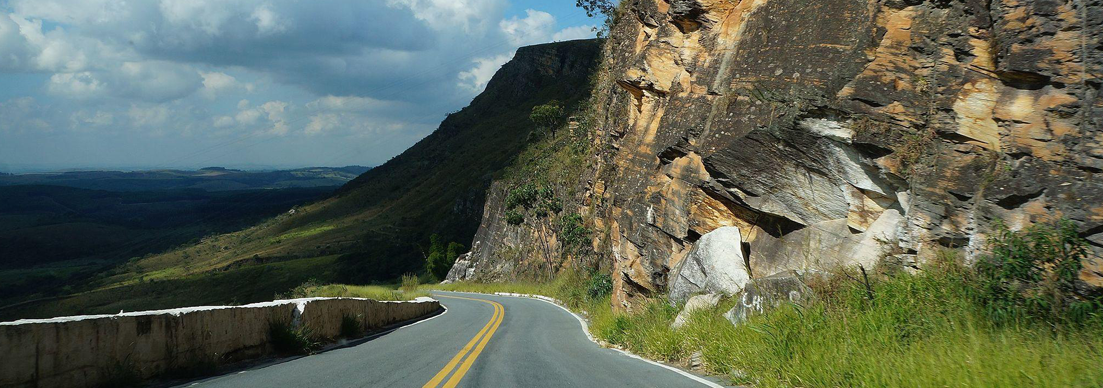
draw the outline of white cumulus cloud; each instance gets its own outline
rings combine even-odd
[[[509,61],[513,57],[513,52],[492,57],[482,58],[474,60],[474,67],[466,71],[460,73],[458,77],[460,81],[458,85],[463,88],[472,92],[478,92],[483,90],[488,82],[502,65]]]
[[[266,4],[257,7],[251,15],[252,20],[254,21],[260,34],[267,35],[282,32],[288,29],[285,21],[274,11]]]
[[[93,73],[87,72],[82,72],[78,73],[58,73],[51,76],[47,86],[48,91],[52,94],[69,98],[80,99],[86,99],[98,97],[105,92],[106,88],[105,84],[96,77]]]
[[[238,124],[246,126],[256,124],[260,117],[261,117],[262,113],[259,109],[246,109],[237,113],[234,119]]]
[[[141,62],[124,62],[117,71],[112,74],[115,78],[114,91],[119,96],[135,98],[141,100],[161,102],[170,101],[187,96],[200,89],[204,84],[204,78],[192,66],[164,61],[143,61]]]
[[[499,24],[501,29],[506,36],[510,43],[519,46],[529,45],[539,43],[547,42],[549,38],[554,32],[556,21],[555,17],[546,12],[527,9],[525,18],[520,18],[514,17],[506,20],[502,20]]]
[[[225,93],[244,90],[251,92],[255,85],[240,82],[234,77],[225,73],[219,72],[200,72],[202,79],[203,88],[202,90],[203,96],[209,99],[213,99]]]
[[[551,37],[551,41],[555,42],[595,38],[597,29],[595,25],[584,25],[580,26],[568,27],[557,32]]]
[[[435,128],[446,114],[468,104],[519,46],[593,36],[588,26],[563,28],[551,13],[532,8],[513,15],[510,0],[331,0],[325,2],[257,0],[0,0],[0,89],[9,93],[0,103],[0,143],[14,150],[18,139],[4,134],[65,129],[90,139],[101,133],[104,139],[72,143],[96,150],[83,153],[134,166],[120,155],[159,154],[145,136],[191,136],[191,140],[160,138],[174,153],[232,133],[245,132],[288,137],[308,135],[313,143],[293,143],[304,159],[329,152],[319,144],[344,146],[343,135],[370,142],[365,153],[378,163],[386,160]],[[23,152],[20,157],[0,154],[0,163],[35,164],[64,152],[46,149]],[[125,141],[108,140],[108,135],[125,136]],[[293,163],[285,153],[278,163]],[[42,144],[31,139],[22,145]]]
[[[114,122],[114,116],[112,113],[101,111],[97,111],[93,112],[88,110],[80,110],[71,115],[70,120],[73,128],[79,130],[89,126],[96,127],[108,126]]]
[[[309,123],[305,126],[305,133],[309,135],[316,135],[337,128],[341,125],[341,119],[339,115],[335,113],[322,113],[311,116]]]
[[[217,128],[224,128],[233,126],[235,123],[235,118],[228,116],[220,116],[215,118],[213,122],[213,126]]]
[[[21,69],[29,66],[31,52],[29,44],[20,32],[20,26],[13,20],[11,15],[6,15],[0,14],[0,70],[9,69]]]
[[[486,16],[498,14],[507,4],[505,0],[387,0],[388,4],[393,7],[405,7],[412,11],[417,19],[424,21],[432,28],[444,31],[450,30],[454,31],[459,30],[467,33],[476,32],[487,28],[490,21]]]
[[[165,106],[161,105],[151,106],[139,106],[134,104],[128,112],[128,116],[132,124],[135,128],[158,129],[157,127],[163,125],[168,121],[169,113],[169,109]]]

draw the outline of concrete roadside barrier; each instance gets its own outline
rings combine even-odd
[[[147,379],[200,364],[235,362],[269,355],[275,350],[268,334],[271,322],[283,322],[296,329],[305,328],[315,340],[324,342],[337,338],[341,333],[342,321],[350,317],[356,319],[367,332],[393,324],[429,316],[441,309],[439,302],[430,298],[399,302],[352,298],[306,298],[258,303],[240,306],[214,306],[135,312],[112,315],[77,316],[4,322],[0,326],[0,387],[96,387],[121,378]]]

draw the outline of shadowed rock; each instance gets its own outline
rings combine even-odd
[[[735,325],[743,323],[750,317],[756,314],[760,314],[787,303],[792,303],[800,305],[805,305],[814,299],[814,292],[793,272],[787,272],[760,279],[753,280],[747,284],[743,291],[736,295],[737,304],[723,316]]]

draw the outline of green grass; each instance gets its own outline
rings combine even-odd
[[[352,315],[346,314],[342,316],[340,331],[340,336],[348,339],[359,338],[363,336],[365,330],[364,329],[362,315]]]
[[[288,240],[303,238],[316,235],[335,229],[336,225],[323,225],[311,227],[302,228],[282,234],[276,237],[271,238],[270,243],[278,243],[285,239]]]
[[[548,284],[520,282],[522,283],[487,283],[465,282],[436,285],[422,285],[422,290],[437,290],[463,292],[486,293],[491,294],[501,292],[527,294],[552,295],[553,288]]]
[[[63,298],[5,312],[10,318],[25,317],[42,318],[78,314],[99,314],[116,313],[121,310],[135,311],[205,305],[245,304],[272,300],[276,298],[307,297],[354,297],[381,300],[406,300],[429,295],[427,291],[419,289],[407,292],[398,289],[398,285],[367,285],[359,286],[338,284],[320,285],[315,284],[309,280],[334,278],[339,268],[336,255],[292,260],[265,264],[246,266],[225,271],[211,272],[161,280],[153,279],[139,280],[123,285],[80,293]]]
[[[699,350],[709,373],[731,376],[736,383],[751,383],[763,387],[807,386],[814,387],[859,386],[880,387],[996,387],[1007,386],[1058,387],[1091,387],[1103,385],[1103,326],[1098,322],[1082,328],[1055,332],[1045,325],[1026,322],[998,326],[991,323],[973,300],[970,286],[954,275],[928,272],[920,275],[887,277],[874,283],[875,298],[870,302],[857,284],[843,284],[839,290],[829,290],[820,302],[806,308],[786,306],[768,314],[753,318],[745,325],[734,327],[720,315],[733,304],[729,300],[717,308],[698,312],[683,329],[673,330],[668,327],[678,311],[660,300],[651,302],[636,315],[613,315],[612,319],[593,322],[595,335],[649,357],[676,362]]]
[[[974,295],[976,287],[960,272],[932,268],[918,275],[878,275],[872,285],[875,297],[869,301],[863,284],[842,280],[816,286],[821,299],[809,307],[785,306],[736,327],[721,317],[735,302],[727,299],[715,308],[696,312],[685,327],[677,330],[669,328],[679,310],[658,298],[637,307],[632,314],[611,312],[608,295],[599,297],[580,296],[583,282],[574,274],[547,284],[489,284],[461,283],[435,287],[454,291],[531,293],[556,297],[575,310],[586,313],[594,336],[650,358],[682,364],[695,352],[700,352],[708,373],[728,377],[735,383],[766,387],[996,387],[1019,386],[1044,387],[1103,387],[1103,319],[1096,319],[1083,326],[1056,331],[1050,326],[1033,320],[994,325]]]
[[[309,354],[321,347],[321,343],[315,338],[311,330],[307,327],[296,327],[287,321],[273,320],[269,322],[269,340],[273,347],[278,353],[286,355],[294,355]]]
[[[335,276],[337,256],[298,259],[184,276],[178,278],[161,280],[140,280],[120,286],[97,289],[34,305],[4,311],[0,319],[27,318],[44,318],[69,315],[117,313],[121,310],[134,311],[208,305],[242,304],[272,300],[275,293],[286,291],[312,278],[327,278]]]
[[[429,292],[424,290],[417,290],[410,292],[397,289],[397,286],[377,285],[353,285],[332,284],[326,285],[307,287],[301,297],[349,297],[396,301],[411,300],[415,298],[429,296]]]

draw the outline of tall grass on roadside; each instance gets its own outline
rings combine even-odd
[[[360,315],[343,314],[342,317],[340,329],[340,336],[347,339],[353,339],[362,337],[365,332],[364,324],[362,322],[362,316]]]
[[[362,298],[390,301],[398,301],[411,300],[418,297],[429,296],[428,292],[420,290],[415,286],[411,291],[409,286],[402,289],[396,289],[396,286],[376,285],[366,285],[362,286],[335,284],[319,285],[313,282],[308,282],[295,288],[288,293],[277,295],[276,299],[283,299],[313,297],[339,297]]]
[[[142,381],[142,376],[136,365],[130,359],[128,355],[124,360],[113,362],[110,367],[104,368],[101,372],[103,375],[99,387],[109,388],[120,387],[130,387],[139,386]]]
[[[1103,387],[1103,309],[1098,296],[1078,294],[1075,284],[1080,263],[1087,251],[1071,225],[1064,222],[1013,232],[998,227],[989,245],[990,254],[982,258],[975,269],[963,265],[953,251],[944,251],[914,275],[885,265],[866,279],[841,273],[811,285],[819,298],[808,306],[785,305],[735,327],[721,315],[736,304],[729,297],[713,308],[695,311],[682,329],[669,328],[679,310],[660,298],[638,303],[631,314],[611,311],[609,289],[599,275],[566,271],[549,283],[460,283],[432,287],[444,290],[538,294],[554,297],[589,318],[591,332],[600,339],[653,359],[681,363],[697,352],[709,373],[730,377],[735,383],[766,387]]]
[[[689,355],[699,351],[708,371],[760,387],[828,387],[849,386],[888,387],[995,387],[1018,386],[1045,387],[1103,387],[1103,317],[1090,299],[1074,294],[1057,272],[1070,260],[1060,255],[1077,254],[1079,243],[1067,230],[1043,227],[1026,231],[996,233],[992,253],[978,271],[964,266],[951,254],[941,255],[916,275],[884,270],[872,276],[869,284],[847,276],[836,276],[813,287],[820,297],[816,303],[804,308],[789,304],[735,327],[721,316],[735,303],[728,299],[715,308],[696,312],[681,330],[668,328],[677,311],[658,298],[637,309],[635,314],[614,314],[592,322],[596,336],[649,357],[675,362],[684,361]]]
[[[420,284],[420,280],[416,275],[411,273],[407,273],[402,276],[401,281],[401,289],[403,293],[413,294],[418,291]]]
[[[812,387],[863,386],[943,387],[948,386],[990,387],[1011,386],[1092,387],[1103,386],[1103,330],[1098,326],[1055,333],[1044,325],[997,325],[988,320],[973,298],[971,286],[948,272],[928,271],[916,276],[898,275],[879,279],[872,284],[876,297],[870,301],[863,284],[839,284],[836,293],[805,309],[790,304],[762,316],[752,317],[746,325],[734,326],[721,316],[733,303],[727,300],[715,309],[697,311],[681,330],[669,328],[678,311],[660,299],[649,302],[634,314],[597,315],[591,326],[595,336],[648,357],[675,362],[684,361],[690,354],[700,351],[708,372],[732,377],[738,383],[751,383],[761,387],[807,386]]]
[[[294,355],[309,354],[320,347],[320,343],[314,338],[311,330],[306,327],[295,327],[290,321],[274,319],[269,321],[269,340],[276,352],[285,355]]]
[[[1096,300],[1075,294],[1069,267],[1083,257],[1083,243],[1067,225],[1040,226],[1021,232],[996,231],[990,247],[992,254],[983,258],[977,270],[964,266],[952,252],[946,250],[914,276],[885,266],[870,276],[869,282],[841,274],[813,284],[819,299],[806,308],[788,304],[736,327],[721,316],[736,303],[728,298],[714,308],[697,311],[682,329],[669,328],[679,310],[658,298],[636,305],[632,314],[611,312],[607,288],[599,275],[565,272],[550,283],[493,284],[467,283],[444,285],[439,288],[462,291],[527,293],[551,296],[589,317],[594,336],[651,358],[680,363],[699,352],[708,372],[728,376],[735,382],[764,387],[887,387],[994,387],[1017,386],[1046,387],[1103,387],[1103,320]]]

